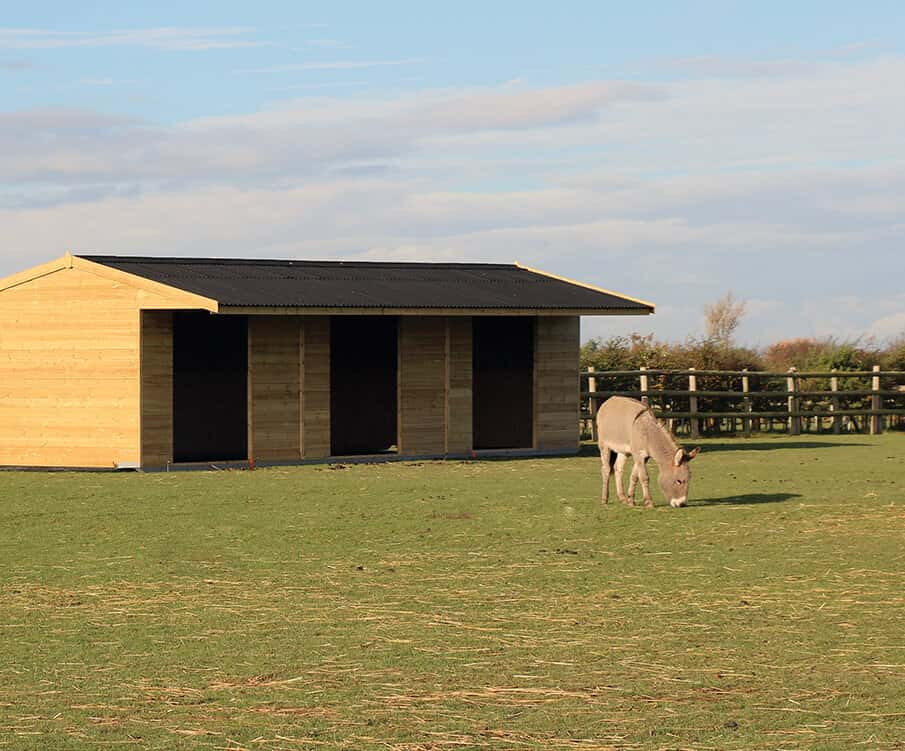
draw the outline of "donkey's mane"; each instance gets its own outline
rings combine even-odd
[[[655,416],[652,410],[648,407],[647,409],[639,413],[638,417],[645,414],[649,415],[652,422],[656,425],[658,437],[665,443],[661,448],[666,448],[673,454],[679,447],[678,443],[666,424]]]
[[[674,448],[678,448],[678,444],[674,436],[670,430],[665,422],[660,419],[656,419],[657,426],[661,432],[666,438]]]

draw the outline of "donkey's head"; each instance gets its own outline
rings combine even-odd
[[[677,449],[671,462],[665,463],[659,467],[659,483],[662,491],[672,507],[681,507],[686,505],[688,496],[691,474],[689,465],[691,461],[699,452],[701,448],[697,447],[688,453],[682,448]]]

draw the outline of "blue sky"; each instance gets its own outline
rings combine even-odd
[[[585,336],[641,331],[672,339],[701,333],[703,306],[730,290],[749,303],[739,339],[755,345],[790,336],[891,337],[905,331],[905,143],[905,5],[890,2],[482,3],[226,2],[34,2],[3,9],[0,32],[0,276],[62,254],[66,249],[108,253],[521,262],[656,302],[659,314],[649,319],[585,319]]]

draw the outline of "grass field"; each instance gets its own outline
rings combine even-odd
[[[15,749],[186,748],[251,749],[905,749],[905,435],[809,437],[702,442],[688,509],[669,509],[659,496],[656,510],[599,505],[599,462],[592,454],[563,459],[299,467],[248,472],[141,474],[0,473],[0,745]]]

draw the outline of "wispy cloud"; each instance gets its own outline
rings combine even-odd
[[[326,49],[336,49],[345,48],[349,46],[348,44],[340,40],[332,39],[308,39],[305,43],[310,46]]]
[[[352,80],[352,81],[318,82],[281,86],[270,88],[267,91],[276,92],[304,91],[323,90],[332,90],[338,88],[351,88],[367,86],[369,82],[365,80]]]
[[[817,65],[811,61],[796,59],[778,59],[756,60],[714,55],[695,56],[669,59],[663,61],[672,70],[702,77],[723,78],[763,78],[796,75],[811,72],[817,70]]]
[[[330,70],[342,70],[363,69],[390,66],[402,66],[415,64],[423,60],[415,58],[408,59],[357,61],[350,60],[296,63],[241,70],[240,73],[263,74],[271,74],[291,72]]]
[[[23,60],[0,60],[0,72],[13,73],[18,73],[31,70],[35,67],[31,62]]]
[[[104,87],[113,86],[118,82],[110,78],[82,78],[76,83],[81,86]]]
[[[59,31],[43,29],[19,28],[0,28],[0,49],[48,49],[71,48],[138,47],[175,51],[200,51],[213,49],[263,46],[269,43],[247,38],[255,30],[247,27],[219,27],[207,28],[185,27],[155,27],[99,32]]]

